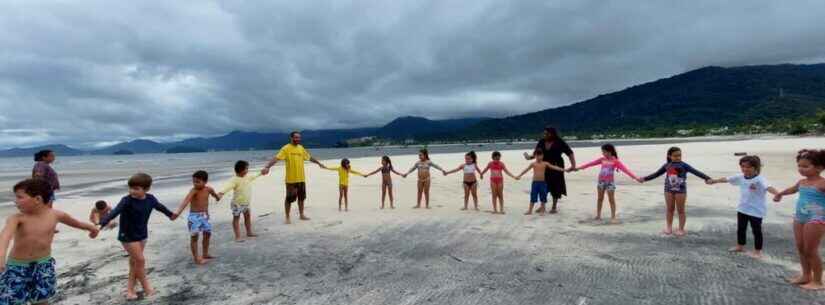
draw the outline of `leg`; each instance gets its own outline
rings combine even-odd
[[[525,215],[531,215],[533,212],[534,204],[532,201],[529,205],[528,211],[523,214]]]
[[[137,262],[141,263],[139,265],[138,273],[136,273],[137,278],[143,288],[144,293],[144,297],[147,297],[153,295],[155,291],[151,286],[148,280],[147,273],[146,275],[145,265],[146,261],[144,253],[146,242],[146,240],[140,242],[140,249],[141,259]]]
[[[675,200],[676,209],[678,213],[679,219],[679,227],[675,234],[678,236],[684,236],[686,233],[685,229],[686,219],[685,202],[686,204],[686,193],[681,193],[674,196]]]
[[[491,184],[490,186],[491,190],[491,198],[493,210],[493,214],[498,213],[497,201],[498,197],[496,184],[492,183]]]
[[[825,233],[825,224],[813,223],[804,224],[804,229],[803,233],[805,241],[805,252],[808,266],[811,270],[811,281],[800,286],[801,288],[811,290],[820,290],[825,289],[822,280],[822,274],[823,270],[822,265],[822,261],[819,252],[819,246],[823,236]]]
[[[387,192],[389,196],[390,204],[390,208],[393,209],[394,209],[394,204],[393,189],[392,184],[388,184],[387,187]]]
[[[504,203],[503,184],[503,183],[500,184],[496,186],[496,187],[499,200],[499,210],[501,214],[505,214]]]
[[[796,221],[795,220],[793,224],[794,228],[794,236],[799,258],[800,258],[801,272],[799,275],[793,277],[788,279],[791,284],[799,285],[807,283],[811,281],[811,272],[805,254],[806,254],[806,250],[804,234],[804,224]]]
[[[299,219],[302,220],[309,220],[311,219],[306,216],[305,217],[304,209],[305,205],[304,204],[304,200],[300,200],[298,201],[299,215]]]
[[[252,229],[251,211],[248,209],[243,212],[243,213],[245,229],[246,229],[246,235],[249,237],[257,237],[257,236]]]
[[[298,195],[299,219],[303,221],[309,220],[311,219],[305,216],[304,209],[305,205],[304,205],[306,198],[306,192],[305,185],[303,182],[298,184]]]
[[[763,246],[762,222],[762,218],[755,217],[749,216],[752,232],[754,236],[755,245],[755,249],[752,256],[757,258],[761,258],[761,254]]]
[[[235,237],[235,241],[239,241],[243,239],[241,239],[240,230],[240,215],[233,215],[233,222],[232,220],[233,232]]]
[[[202,256],[204,260],[204,263],[209,260],[214,258],[209,253],[209,249],[211,237],[211,232],[203,232],[202,251]]]
[[[601,214],[602,210],[605,191],[602,187],[597,187],[597,206],[595,220],[600,220],[601,218]]]
[[[661,232],[667,235],[672,234],[672,228],[673,218],[675,210],[675,198],[674,193],[666,192],[665,191],[666,213],[666,228]]]
[[[468,208],[469,198],[470,192],[470,188],[466,183],[462,183],[464,192],[464,207],[460,210],[467,210]]]
[[[344,194],[344,186],[339,186],[339,191],[338,206],[338,210],[339,212],[342,211],[343,200]]]
[[[609,206],[610,204],[611,214],[611,218],[610,222],[613,223],[618,223],[618,220],[616,215],[617,211],[615,199],[615,191],[613,190],[609,190],[607,191]]]
[[[417,183],[417,202],[416,206],[413,207],[416,208],[416,209],[421,207],[421,202],[423,191],[423,181],[419,180]]]
[[[131,243],[123,243],[122,246],[129,256],[129,274],[127,284],[127,289],[126,296],[127,300],[134,300],[138,298],[135,288],[137,280],[136,274],[137,266],[137,258],[143,259],[142,252],[140,251],[140,247],[139,242],[133,242]]]
[[[552,196],[552,207],[549,213],[554,214],[558,212],[558,208],[557,205],[559,198],[554,196]]]
[[[290,225],[291,221],[290,219],[291,211],[291,203],[297,199],[297,187],[293,184],[287,184],[286,187],[285,210],[285,223]]]
[[[193,235],[191,236],[190,237],[190,247],[191,253],[193,257],[194,263],[199,265],[203,264],[203,259],[199,256],[198,251],[198,235]]]
[[[348,187],[346,186],[344,186],[342,190],[343,192],[344,206],[344,210],[347,211],[348,211]]]
[[[737,213],[737,245],[728,251],[735,252],[740,252],[744,251],[744,247],[746,244],[746,232],[748,223],[748,219],[746,214],[741,213]]]
[[[479,210],[478,201],[478,197],[477,192],[478,182],[475,182],[471,188],[471,194],[473,198],[474,208],[477,212]]]
[[[428,209],[430,208],[429,204],[430,200],[430,180],[427,180],[424,185],[424,190],[425,204],[425,208]]]
[[[382,182],[381,191],[381,200],[380,209],[384,209],[385,205],[385,201],[387,192],[387,184]]]

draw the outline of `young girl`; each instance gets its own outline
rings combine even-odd
[[[474,208],[477,212],[479,210],[478,203],[477,189],[478,183],[475,174],[477,173],[481,174],[481,172],[477,165],[477,157],[475,151],[469,151],[465,156],[465,163],[450,171],[445,172],[445,175],[451,174],[463,170],[464,176],[463,182],[464,194],[464,206],[461,210],[468,210],[468,203],[470,195],[472,195],[474,204]]]
[[[382,176],[381,193],[381,203],[380,208],[384,209],[385,205],[385,201],[386,195],[389,195],[390,204],[390,208],[394,210],[394,204],[392,182],[391,173],[396,173],[394,174],[401,176],[405,176],[395,170],[392,165],[391,160],[388,156],[384,155],[381,159],[382,166],[372,172],[366,175],[366,177],[370,176],[379,172],[381,172]]]
[[[614,193],[616,188],[614,177],[614,172],[621,171],[636,181],[640,180],[637,176],[632,173],[619,159],[614,145],[610,144],[604,144],[601,148],[603,157],[573,169],[570,171],[576,171],[586,169],[593,166],[601,165],[601,170],[598,177],[597,188],[598,195],[597,200],[597,207],[595,220],[601,220],[601,214],[605,192],[607,192],[611,213],[611,218],[610,223],[618,223],[616,216],[616,210]]]
[[[153,295],[155,291],[150,285],[145,268],[146,260],[143,254],[148,236],[148,222],[153,210],[159,211],[166,215],[170,220],[174,220],[179,216],[169,210],[151,194],[147,193],[151,189],[152,179],[148,174],[139,173],[132,176],[128,181],[129,195],[123,197],[117,206],[102,219],[98,225],[105,228],[115,217],[120,216],[120,223],[118,239],[129,256],[129,272],[126,296],[127,300],[134,300],[138,298],[135,287],[138,281],[143,288],[145,298]]]
[[[679,215],[679,227],[675,234],[678,236],[683,236],[687,233],[684,229],[686,220],[685,210],[686,194],[686,185],[687,173],[691,173],[699,177],[708,182],[711,178],[682,161],[682,153],[679,147],[671,147],[667,152],[667,162],[656,172],[648,176],[643,178],[640,182],[650,181],[666,173],[666,177],[664,187],[667,209],[666,214],[666,226],[662,233],[668,235],[673,234],[672,226],[674,210],[677,210]]]
[[[776,195],[780,193],[771,186],[765,178],[759,175],[761,170],[761,159],[757,156],[745,156],[740,159],[739,163],[742,174],[729,177],[711,180],[710,184],[721,183],[729,183],[740,187],[740,201],[737,208],[737,245],[729,250],[732,252],[743,252],[747,237],[746,232],[749,222],[754,236],[755,245],[755,249],[753,253],[748,253],[748,255],[757,258],[761,258],[761,252],[763,244],[762,231],[761,227],[762,221],[766,214],[766,201],[765,197],[767,192]]]
[[[349,174],[351,173],[365,177],[365,175],[351,168],[349,159],[343,158],[339,167],[329,167],[323,166],[322,168],[329,170],[337,171],[339,176],[339,213],[342,209],[342,203],[345,212],[348,212],[348,188]]]
[[[493,161],[489,162],[480,175],[482,180],[485,173],[489,170],[490,172],[490,183],[492,196],[493,214],[505,214],[503,203],[504,199],[503,192],[503,172],[515,180],[515,176],[510,173],[503,162],[500,161],[501,155],[499,151],[494,151],[492,154]],[[496,203],[498,201],[498,208]]]
[[[800,287],[805,289],[818,290],[825,288],[822,281],[822,263],[819,253],[819,245],[825,231],[825,178],[822,177],[822,173],[825,168],[825,150],[803,150],[798,153],[797,158],[798,171],[804,178],[795,185],[781,192],[775,196],[774,201],[779,202],[783,196],[799,192],[794,219],[794,233],[801,266],[801,274],[789,279],[792,284],[801,285]]]
[[[406,173],[402,176],[405,177],[417,169],[418,173],[418,178],[417,205],[413,208],[420,208],[421,204],[422,194],[425,198],[425,208],[429,210],[429,193],[431,181],[430,167],[436,168],[444,173],[446,173],[443,169],[431,161],[430,160],[426,148],[419,151],[419,161]]]

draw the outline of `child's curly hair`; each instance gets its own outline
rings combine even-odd
[[[808,149],[804,149],[799,151],[796,158],[797,162],[804,160],[808,160],[813,165],[817,167],[825,167],[825,150]]]

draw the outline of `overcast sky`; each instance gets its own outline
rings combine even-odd
[[[405,114],[438,119],[477,116],[500,117],[551,108],[709,65],[729,66],[759,64],[825,62],[825,1],[524,1],[479,0],[457,1],[96,1],[5,1],[0,2],[0,148],[57,143],[88,147],[138,138],[167,141],[194,136],[221,135],[233,130],[274,131],[379,126]]]

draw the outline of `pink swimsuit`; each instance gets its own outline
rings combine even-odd
[[[504,167],[503,165],[504,164],[499,161],[491,161],[488,165],[489,168],[491,173],[490,180],[492,184],[502,184],[503,180],[502,171]]]

